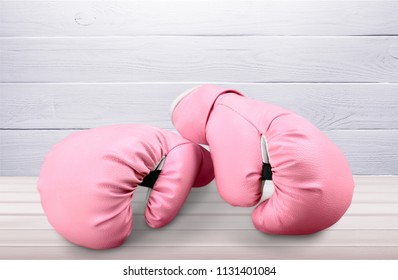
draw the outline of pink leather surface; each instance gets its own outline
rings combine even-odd
[[[113,125],[74,133],[55,145],[45,158],[40,174],[38,185],[43,209],[50,223],[64,238],[76,244],[93,249],[102,249],[120,246],[130,234],[133,227],[131,202],[137,186],[149,172],[153,169],[163,156],[166,156],[165,163],[149,197],[145,212],[145,217],[148,225],[157,228],[168,224],[178,213],[189,193],[192,186],[202,186],[207,184],[214,178],[213,167],[210,155],[205,149],[169,131],[143,125]]]
[[[319,231],[331,226],[341,218],[348,208],[352,199],[354,184],[349,165],[342,152],[318,129],[304,118],[277,106],[249,99],[236,91],[212,85],[206,85],[195,89],[178,103],[172,113],[172,121],[181,135],[195,142],[209,145],[214,166],[217,186],[220,194],[225,201],[235,206],[254,206],[260,201],[262,193],[261,172],[262,168],[261,145],[261,134],[266,137],[275,191],[272,197],[260,203],[253,212],[252,217],[254,226],[261,231],[274,234],[307,234]]]

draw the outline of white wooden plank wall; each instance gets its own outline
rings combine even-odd
[[[200,1],[38,1],[30,0],[0,1],[0,176],[37,176],[44,156],[55,142],[78,130],[115,123],[146,123],[173,130],[169,117],[169,104],[182,91],[200,83],[213,83],[235,88],[256,99],[281,105],[306,117],[327,134],[346,154],[354,175],[398,175],[398,1],[256,1],[234,0]],[[219,198],[214,183],[203,189],[194,189],[177,219],[166,228],[158,230],[149,229],[143,220],[144,189],[139,189],[134,201],[134,230],[132,236],[122,248],[99,252],[76,247],[63,240],[48,224],[41,208],[36,187],[36,177],[0,177],[0,259],[20,258],[63,259],[215,259],[219,258],[236,259],[268,258],[273,259],[398,259],[398,176],[357,176],[354,200],[346,215],[330,229],[311,236],[275,236],[262,234],[254,229],[250,219],[251,208],[233,208]],[[267,182],[265,198],[272,194],[272,185]]]
[[[279,104],[299,113],[311,120],[337,143],[347,156],[354,174],[398,175],[398,146],[397,137],[398,115],[398,1],[246,1],[242,0],[200,1],[0,1],[0,74],[0,120],[1,138],[0,176],[38,175],[43,156],[55,142],[75,130],[116,123],[146,123],[172,129],[168,114],[168,105],[182,90],[201,83],[215,83],[236,88],[257,99]]]

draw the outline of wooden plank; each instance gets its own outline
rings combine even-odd
[[[225,203],[220,203],[202,202],[200,203],[192,203],[184,205],[180,212],[182,214],[196,215],[211,214],[236,215],[250,215],[253,209],[251,208],[240,208],[231,206]],[[40,203],[0,203],[0,215],[33,215],[44,214]],[[145,203],[141,202],[133,203],[133,213],[139,214],[143,215],[145,210]],[[398,207],[391,206],[384,210],[378,207],[378,205],[374,205],[374,207],[370,206],[369,208],[379,208],[377,212],[393,211],[398,213]]]
[[[31,192],[29,193],[1,193],[0,196],[0,203],[11,203],[30,202],[40,202],[39,192]]]
[[[336,247],[269,247],[265,246],[249,247],[216,247],[218,246],[210,247],[203,246],[194,247],[164,246],[154,247],[153,250],[148,250],[148,247],[121,247],[110,250],[91,250],[79,247],[18,247],[0,247],[0,259],[80,259],[78,260],[87,259],[91,260],[104,259],[124,259],[129,260],[140,259],[153,259],[157,260],[164,259],[169,260],[181,259],[190,260],[188,259],[199,260],[204,259],[211,260],[224,259],[229,260],[250,259],[265,259],[269,260],[292,259],[317,260],[324,259],[383,260],[389,259],[394,260],[398,258],[398,247],[383,246],[358,246]]]
[[[211,214],[218,215],[245,215],[250,216],[253,210],[253,207],[234,207],[224,202],[210,202],[204,201],[202,202],[191,202],[183,206],[180,213],[184,215],[207,215]],[[347,211],[345,215],[398,215],[398,204],[392,203],[368,202],[370,203],[353,203]],[[34,202],[29,203],[22,202],[18,203],[0,203],[0,215],[42,215],[43,211],[40,203]],[[144,213],[146,204],[143,202],[133,202],[133,213],[144,215]]]
[[[190,194],[185,202],[200,202],[204,201],[213,202],[224,202],[217,192],[214,182],[210,186],[202,188],[196,188],[192,189]],[[9,203],[32,202],[40,202],[40,197],[39,193],[36,189],[36,186],[32,186],[32,191],[26,193],[16,192],[2,192],[0,187],[0,203]],[[133,197],[133,202],[145,202],[149,189],[144,187],[138,187],[135,191]],[[389,194],[385,194],[387,195],[382,196],[383,201],[389,201],[394,198]],[[263,195],[269,197],[273,192],[273,188],[268,188]],[[398,201],[398,195],[397,198]]]
[[[398,190],[398,176],[354,176],[355,188],[355,196],[366,194],[368,195],[390,193],[392,197],[395,197]],[[14,177],[0,176],[0,193],[38,193],[36,188],[38,177],[32,177],[22,176]],[[207,187],[191,189],[191,196],[212,194],[218,192],[214,180]],[[273,191],[272,181],[265,181],[264,192],[271,194]],[[138,195],[133,198],[137,199],[139,195],[144,196],[146,193],[144,188],[138,188],[136,194]]]
[[[236,216],[230,216],[214,214],[202,215],[185,215],[180,213],[172,222],[160,230],[203,230],[245,230],[254,229],[253,223],[250,215]],[[328,230],[333,231],[356,230],[398,230],[397,216],[389,215],[360,216],[358,215],[345,215],[334,225]],[[12,216],[0,215],[0,230],[53,230],[52,226],[48,223],[46,216],[42,215],[31,216],[33,215],[24,215]],[[135,213],[133,219],[133,231],[138,230],[148,230],[149,228],[146,223],[143,215]]]
[[[0,128],[15,129],[86,128],[116,123],[144,123],[165,128],[172,128],[169,112],[170,105],[179,93],[197,85],[188,83],[152,83],[58,84],[20,84],[0,84]],[[308,119],[321,129],[325,130],[344,129],[398,129],[398,99],[396,95],[398,91],[398,83],[394,84],[323,84],[293,83],[281,84],[277,83],[259,84],[254,83],[242,84],[225,83],[219,85],[229,88],[235,88],[250,97],[260,101],[272,103],[284,107],[297,113]]]
[[[155,247],[154,250],[150,250],[146,247],[121,247],[116,249],[99,251],[76,247],[38,247],[0,247],[0,259],[79,259],[98,260],[121,259],[132,260],[136,259],[155,260],[174,260],[178,259],[195,260],[213,260],[222,259],[229,260],[256,259],[279,260],[283,259],[292,260],[300,259],[309,260],[331,259],[376,260],[393,260],[398,258],[398,247],[373,247],[369,246],[333,247],[270,247],[263,246],[253,247],[205,247],[181,247],[177,246],[171,247]]]
[[[109,36],[154,35],[319,35],[398,35],[398,23],[396,19],[398,12],[398,4],[393,1],[342,1],[337,4],[333,1],[246,1],[242,0],[206,1],[174,1],[0,1],[0,7],[3,12],[0,28],[0,36]]]
[[[39,177],[33,176],[0,176],[0,193],[2,191],[1,190],[8,191],[10,186],[18,188],[18,192],[21,192],[30,191],[32,187],[33,187],[37,184],[38,178]]]
[[[214,36],[166,36],[164,37],[120,37],[104,38],[98,37],[88,38],[84,37],[40,38],[1,38],[1,82],[161,82],[202,82],[206,81],[219,82],[363,82],[398,82],[398,38],[393,36],[315,37],[283,36],[279,37],[237,36],[224,37]]]
[[[353,203],[367,203],[371,202],[388,203],[398,203],[398,183],[394,188],[395,193],[387,192],[381,192],[367,193],[356,192],[353,198]],[[196,202],[224,202],[218,193],[214,185],[216,183],[212,183],[212,187],[202,188],[198,191],[193,188],[185,203]],[[40,202],[39,191],[34,191],[25,193],[15,192],[1,192],[1,186],[0,189],[0,203],[9,203],[32,202]],[[135,192],[133,198],[133,202],[145,202],[148,189],[146,188],[138,187]],[[273,194],[274,188],[268,184],[267,185],[263,194],[263,199],[269,197]],[[360,186],[356,187],[360,189]]]
[[[9,203],[32,202],[40,202],[40,197],[35,185],[31,185],[32,190],[29,192],[13,192],[9,191],[5,192],[2,192],[2,188],[0,185],[0,203]],[[223,202],[222,198],[219,196],[214,183],[212,183],[211,186],[200,188],[195,188],[191,190],[191,192],[186,201],[189,202],[200,202],[204,201],[213,202]],[[135,191],[133,197],[133,202],[145,202],[147,196],[148,188],[139,186]],[[273,192],[273,188],[269,187],[264,193],[264,198],[265,196],[269,197]],[[387,201],[393,199],[390,194],[386,194],[381,198]]]
[[[355,192],[366,192],[370,193],[387,192],[396,192],[398,185],[398,177],[394,176],[356,176],[355,175],[354,180],[356,187]],[[357,187],[360,186],[360,188]]]
[[[398,139],[398,130],[331,130],[324,133],[340,147],[345,154],[350,164],[353,174],[360,175],[398,175],[398,145],[396,145],[396,139]],[[25,176],[30,175],[38,175],[41,164],[45,155],[54,144],[75,131],[72,130],[1,130],[1,136],[0,149],[1,153],[0,162],[0,176],[6,176],[21,175]],[[371,155],[371,163],[368,161]]]
[[[356,191],[364,190],[355,195],[371,202],[373,194],[378,194],[376,203],[363,203],[355,201],[346,215],[337,223],[329,229],[313,235],[301,236],[278,236],[264,234],[253,229],[250,214],[251,208],[238,208],[230,207],[224,203],[214,202],[204,205],[204,209],[217,209],[210,213],[198,214],[204,210],[196,205],[201,203],[189,202],[178,217],[169,226],[156,230],[147,227],[142,213],[142,203],[136,203],[134,208],[141,208],[135,211],[133,233],[124,246],[113,250],[95,251],[77,247],[61,238],[51,227],[43,214],[33,215],[30,207],[34,204],[39,207],[39,203],[11,203],[13,209],[20,208],[28,214],[16,215],[0,215],[0,259],[50,259],[130,259],[189,258],[199,258],[249,259],[257,258],[316,259],[339,258],[350,259],[396,259],[398,255],[398,230],[397,215],[398,204],[385,201],[388,196],[397,197],[395,190],[398,177],[384,176],[385,177],[361,176],[355,178],[357,186]],[[4,192],[0,194],[15,195],[21,194],[32,195],[32,192],[22,192],[30,189],[25,186],[34,187],[37,179],[33,177],[18,178],[12,177],[1,177],[0,185],[23,187],[20,193]],[[214,181],[208,188],[196,189],[191,193],[198,198],[206,193],[215,195]],[[230,208],[240,210],[246,213],[230,215],[224,211]],[[139,189],[137,194],[144,194],[143,189]],[[225,209],[215,204],[226,205]],[[222,214],[216,214],[221,210]]]
[[[398,135],[398,130],[391,130],[389,131],[391,138],[382,139],[384,133],[388,130],[372,130],[374,131],[360,130],[355,131],[347,130],[342,130],[335,133],[332,131],[325,131],[325,134],[341,149],[348,159],[353,174],[392,175],[398,174],[398,147],[397,143]],[[391,157],[391,160],[384,161],[384,156]],[[372,145],[372,148],[371,148],[367,145]]]
[[[394,246],[398,247],[398,232],[393,230],[387,231],[381,231],[377,230],[369,231],[348,230],[344,231],[325,231],[310,235],[289,236],[283,235],[268,235],[256,230],[230,230],[222,231],[218,230],[196,231],[186,230],[182,231],[160,230],[135,230],[124,244],[127,247],[140,247],[144,246],[148,248],[162,246],[198,247],[202,246],[237,247],[243,246],[248,247],[264,246],[269,247],[303,247],[322,246],[326,247],[345,246]],[[76,246],[73,244],[63,239],[59,234],[52,230],[5,230],[0,232],[0,247],[28,246]]]

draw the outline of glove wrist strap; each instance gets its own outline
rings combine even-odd
[[[261,176],[262,174],[262,180],[272,180],[272,173],[271,166],[269,162],[268,149],[268,145],[266,139],[264,135],[261,135],[261,149],[263,165],[262,167],[262,171]]]
[[[161,158],[161,159],[157,164],[154,169],[147,174],[139,185],[145,187],[152,189],[153,189],[154,186],[160,174],[165,161],[166,156],[165,156]]]

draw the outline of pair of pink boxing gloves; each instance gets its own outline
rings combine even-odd
[[[172,122],[182,137],[168,131],[144,125],[116,125],[92,129],[75,133],[54,146],[44,160],[38,184],[42,205],[49,222],[64,238],[78,245],[95,249],[104,249],[120,246],[130,234],[133,227],[131,201],[138,185],[151,188],[145,212],[145,220],[150,227],[157,228],[166,225],[176,216],[183,205],[192,187],[207,185],[215,178],[218,190],[222,198],[231,205],[249,207],[258,204],[262,196],[263,181],[272,179],[275,189],[272,196],[259,204],[252,213],[253,225],[260,231],[273,234],[308,234],[320,231],[331,226],[341,218],[351,203],[354,185],[349,166],[342,152],[318,129],[302,117],[279,107],[249,99],[237,91],[212,85],[206,85],[190,90],[175,100],[172,109]],[[198,145],[204,144],[209,146],[210,152]]]

